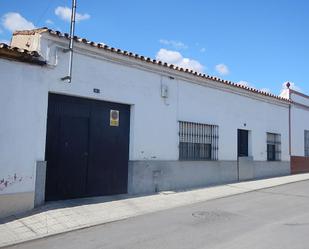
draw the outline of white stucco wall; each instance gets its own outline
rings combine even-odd
[[[84,55],[85,51],[78,49],[74,56],[73,79],[71,84],[65,83],[59,79],[67,74],[68,62],[68,54],[54,48],[58,43],[46,43],[40,47],[48,49],[48,53],[51,57],[46,59],[51,63],[56,63],[55,66],[42,67],[0,59],[0,107],[1,119],[5,121],[0,123],[0,180],[16,175],[23,179],[0,190],[0,194],[5,194],[26,191],[34,191],[35,165],[36,160],[44,160],[48,96],[48,92],[51,92],[122,103],[131,104],[130,151],[130,160],[178,160],[178,120],[219,125],[219,160],[236,160],[237,146],[237,129],[247,129],[251,131],[251,148],[253,159],[259,161],[266,161],[266,132],[280,133],[282,142],[282,161],[288,161],[288,106],[270,98],[249,96],[245,91],[228,89],[222,90],[209,87],[215,83],[209,81],[209,86],[195,84],[164,69],[161,74],[155,71],[158,66],[150,66],[142,69],[140,60],[135,62],[126,58],[120,61],[121,56],[114,55],[95,48],[89,48],[88,55]],[[161,98],[161,84],[168,86],[168,99]],[[102,93],[98,94],[93,92],[93,88],[99,88]],[[86,45],[78,45],[82,49],[87,49]],[[110,56],[114,56],[113,62],[109,61]],[[169,79],[169,73],[176,79]]]
[[[288,153],[288,107],[250,98],[237,94],[211,88],[180,79],[171,79],[166,76],[161,76],[157,73],[149,72],[132,67],[107,62],[82,55],[75,55],[75,66],[73,84],[69,85],[65,84],[51,84],[49,89],[54,92],[66,92],[71,95],[84,96],[90,96],[94,98],[134,105],[134,112],[131,127],[130,160],[178,160],[178,121],[188,121],[219,125],[219,160],[237,160],[237,129],[247,129],[251,131],[252,139],[252,155],[255,160],[266,160],[266,132],[280,133],[282,141],[282,160],[289,160]],[[63,66],[59,65],[64,71],[57,70],[55,82],[66,73],[67,63],[62,57],[67,55],[60,54],[59,63],[65,62]],[[169,98],[165,100],[160,96],[161,84],[167,85]],[[102,93],[98,95],[92,93],[93,88],[100,88]]]
[[[251,139],[249,139],[249,147],[252,147],[250,156],[255,160],[267,161],[267,156],[266,133],[269,132],[281,134],[282,150],[282,160],[289,160],[288,153],[288,112],[286,107],[270,104],[269,103],[235,94],[227,93],[227,92],[191,84],[181,81],[179,84],[179,120],[192,121],[203,123],[219,125],[219,160],[237,160],[237,129],[243,129],[251,131]]]
[[[304,156],[304,149],[305,151],[304,144],[304,132],[305,130],[309,130],[309,98],[300,95],[292,92],[290,96],[292,100],[297,103],[292,105],[291,112],[291,152],[292,156]],[[305,105],[301,106],[297,104]]]
[[[2,75],[0,81],[0,111],[1,115],[0,130],[0,181],[3,181],[0,185],[0,194],[19,192],[28,192],[33,191],[34,187],[35,170],[36,160],[44,160],[46,116],[45,116],[47,105],[46,99],[47,95],[46,87],[44,83],[44,73],[47,70],[37,66],[33,66],[29,64],[0,59],[0,74]]]
[[[295,102],[300,104],[305,105],[309,107],[309,96],[307,96],[303,94],[295,92],[292,91],[290,94],[290,98]]]

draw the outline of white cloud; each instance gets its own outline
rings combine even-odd
[[[287,88],[283,89],[282,89],[279,95],[281,97],[285,98],[289,98],[289,92]]]
[[[242,81],[237,82],[237,84],[242,86],[251,87],[249,83],[246,81],[240,80]]]
[[[24,30],[33,29],[35,28],[34,24],[26,19],[18,13],[14,12],[10,12],[5,14],[4,14],[2,18],[2,23],[3,27],[12,32],[16,31],[17,30]]]
[[[288,90],[287,86],[286,86],[288,82],[284,82],[282,85],[282,88],[279,96],[287,98],[289,97],[288,94],[289,91]],[[301,89],[297,86],[296,86],[294,82],[289,82],[290,84],[290,89],[301,92]]]
[[[67,7],[59,6],[55,9],[55,15],[56,15],[61,19],[65,21],[70,22],[71,18],[71,8]],[[77,22],[89,19],[90,17],[90,15],[86,13],[85,14],[81,14],[76,12],[76,22]]]
[[[49,25],[53,25],[54,23],[52,20],[48,19],[44,22]]]
[[[182,57],[184,56],[180,53],[176,51],[169,50],[161,48],[157,53],[156,55],[156,59],[161,61],[176,65],[184,68],[191,69],[198,72],[203,72],[204,66],[199,62],[195,60],[188,58]]]
[[[0,40],[0,43],[4,43],[8,45],[10,45],[10,41],[6,40]]]
[[[180,41],[171,40],[161,39],[158,41],[162,44],[170,46],[174,48],[175,49],[186,49],[189,47],[182,42]]]
[[[261,89],[259,90],[265,93],[271,93],[271,90],[268,88],[263,88]]]
[[[246,81],[240,80],[242,81],[237,82],[237,84],[242,86],[251,88],[258,89],[250,83]],[[259,90],[265,93],[271,93],[271,90],[268,88],[263,88],[259,89]]]
[[[229,74],[229,68],[224,64],[219,64],[215,66],[215,70],[221,75],[225,75]]]

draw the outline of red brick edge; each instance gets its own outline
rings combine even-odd
[[[309,157],[293,156],[291,156],[291,174],[293,174],[304,173],[309,172]]]

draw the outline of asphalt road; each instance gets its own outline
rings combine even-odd
[[[23,248],[27,249],[46,248],[67,248],[128,249],[159,249],[163,248],[176,249],[207,248],[234,249],[265,248],[292,249],[309,249],[309,181],[295,183],[248,193],[177,208],[137,217],[55,236],[17,245],[9,248]]]

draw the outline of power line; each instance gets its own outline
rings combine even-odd
[[[49,1],[46,8],[44,10],[37,20],[36,19],[35,25],[38,26],[39,26],[40,23],[43,18],[50,9],[52,5],[53,0],[49,0]]]

